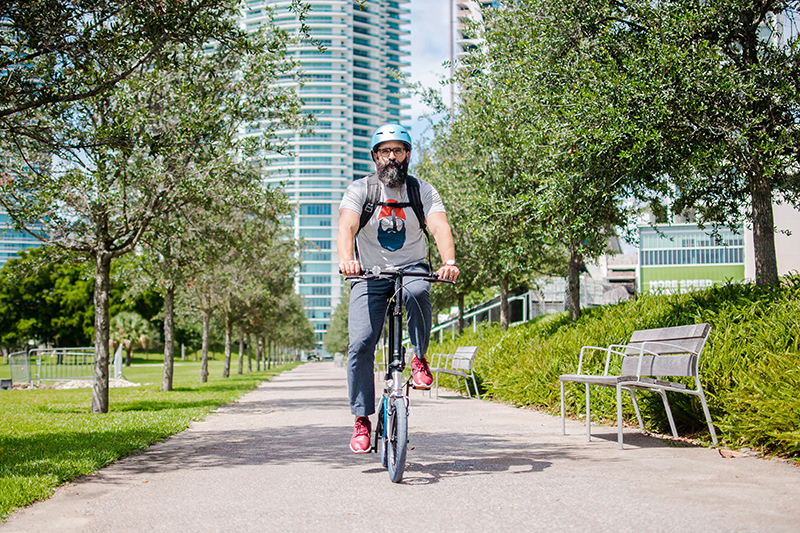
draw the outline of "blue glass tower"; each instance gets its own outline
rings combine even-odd
[[[304,21],[313,37],[324,45],[325,51],[321,53],[313,43],[292,47],[289,52],[300,62],[306,81],[298,90],[304,102],[304,109],[318,117],[314,135],[302,137],[295,132],[285,131],[280,134],[292,145],[292,156],[273,157],[270,166],[274,171],[265,178],[267,183],[283,182],[290,197],[298,206],[294,223],[296,236],[304,238],[309,245],[303,256],[303,265],[296,284],[297,291],[304,297],[308,317],[314,328],[319,348],[329,323],[332,310],[338,303],[342,284],[336,252],[338,206],[344,190],[351,181],[374,171],[368,144],[374,129],[386,122],[406,122],[409,118],[403,113],[409,107],[402,102],[400,81],[391,73],[409,68],[407,48],[410,44],[408,0],[366,0],[363,4],[349,0],[309,0],[310,8]],[[241,22],[245,28],[254,29],[268,20],[270,8],[276,25],[291,32],[298,32],[300,25],[297,15],[289,9],[291,2],[285,1],[248,1]],[[288,78],[280,83],[295,83]]]

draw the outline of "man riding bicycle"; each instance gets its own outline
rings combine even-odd
[[[337,246],[340,272],[347,276],[355,276],[373,268],[405,268],[425,272],[430,268],[426,261],[427,244],[425,226],[433,237],[443,264],[436,272],[440,278],[455,281],[460,273],[455,261],[454,242],[441,197],[429,183],[408,175],[411,147],[410,136],[405,128],[397,124],[387,124],[378,128],[372,136],[371,150],[376,169],[379,202],[370,206],[370,176],[351,182],[340,203]],[[388,280],[358,280],[352,283],[349,311],[348,381],[351,412],[356,418],[354,432],[350,442],[351,451],[364,454],[370,451],[371,424],[368,417],[375,412],[375,396],[373,371],[375,347],[383,327],[386,308],[395,286]],[[425,390],[431,388],[432,378],[426,358],[431,326],[430,284],[422,279],[408,282],[403,292],[404,305],[407,310],[407,326],[414,354],[411,364],[413,388]],[[376,207],[362,227],[362,212]],[[415,213],[423,213],[421,221]]]

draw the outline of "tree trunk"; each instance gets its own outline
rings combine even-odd
[[[212,316],[212,309],[208,309],[203,312],[203,326],[202,339],[201,362],[201,382],[204,383],[208,381],[208,357],[210,341],[210,324]]]
[[[124,366],[129,367],[131,366],[132,357],[133,349],[133,344],[131,341],[127,341],[127,345],[123,342],[126,355],[125,360]]]
[[[247,369],[248,373],[252,373],[252,335],[248,333],[247,338]]]
[[[568,271],[568,306],[570,322],[575,322],[581,316],[580,291],[580,270],[582,262],[582,257],[578,250],[578,243],[575,241],[571,241],[569,250]]]
[[[508,276],[504,276],[500,281],[500,321],[501,329],[505,331],[509,328],[510,316],[509,293],[509,283]]]
[[[232,317],[230,312],[226,310],[224,319],[225,325],[225,342],[224,355],[223,378],[229,377],[230,371],[231,354],[232,334]]]
[[[174,347],[175,343],[174,334],[174,310],[175,290],[172,282],[168,281],[164,296],[164,365],[161,391],[171,391],[173,387],[174,359]]]
[[[94,254],[95,264],[95,281],[94,296],[95,318],[95,361],[91,413],[107,413],[109,409],[109,351],[110,329],[109,305],[111,257],[108,253],[98,252]]]
[[[238,362],[238,375],[243,375],[243,368],[244,346],[244,331],[240,328]]]
[[[775,285],[779,282],[774,235],[774,222],[771,185],[770,180],[759,171],[750,173],[750,182],[753,224],[753,235],[756,284],[761,287]]]
[[[267,362],[267,343],[266,339],[262,336],[259,340],[259,344],[261,352],[263,363],[263,370],[266,371],[268,363]]]

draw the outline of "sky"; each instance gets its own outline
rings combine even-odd
[[[449,0],[410,0],[410,23],[411,38],[410,55],[411,68],[406,71],[412,83],[421,82],[424,86],[439,88],[445,103],[450,103],[450,87],[440,85],[440,81],[449,75],[449,68],[442,65],[444,61],[448,61],[450,53]],[[416,143],[428,128],[426,119],[419,120],[420,116],[430,111],[424,104],[416,99],[409,99],[411,121],[404,125],[411,127],[412,140]]]

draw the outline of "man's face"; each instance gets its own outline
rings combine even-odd
[[[374,153],[378,177],[381,182],[386,186],[392,188],[396,188],[402,186],[405,182],[407,175],[410,156],[410,151],[406,150],[406,145],[400,141],[387,141],[378,145]]]

